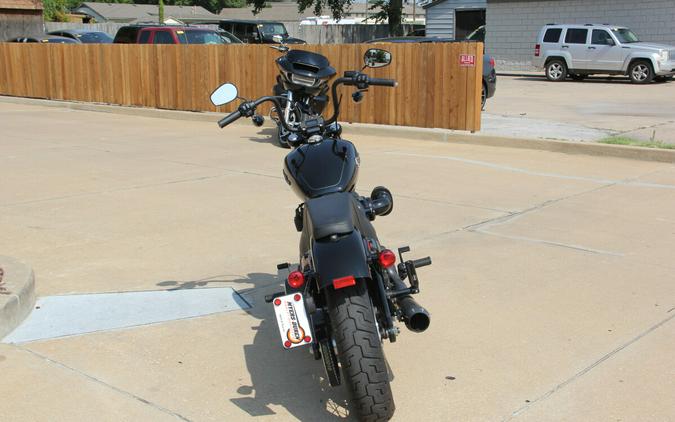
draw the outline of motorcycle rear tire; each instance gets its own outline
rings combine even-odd
[[[367,287],[363,280],[359,280],[356,285],[336,290],[331,288],[326,291],[330,319],[337,348],[343,378],[349,386],[352,397],[352,404],[360,420],[368,422],[388,421],[396,410],[389,382],[389,375],[376,322]]]

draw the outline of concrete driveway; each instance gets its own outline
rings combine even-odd
[[[232,288],[251,306],[201,317],[0,346],[0,421],[143,421],[336,420],[349,418],[345,390],[328,388],[321,365],[302,349],[288,354],[279,345],[273,314],[261,298],[279,287],[275,264],[295,259],[298,237],[291,220],[298,201],[279,175],[284,151],[270,143],[269,130],[237,125],[221,132],[215,124],[139,117],[0,103],[0,169],[0,253],[16,257],[34,266],[39,297],[92,293]],[[382,241],[392,247],[409,244],[417,257],[431,255],[435,264],[420,271],[422,292],[418,300],[432,312],[432,325],[425,334],[402,333],[397,343],[384,345],[393,372],[398,421],[666,421],[675,420],[675,282],[675,165],[527,150],[370,137],[356,139],[362,158],[360,189],[363,193],[382,183],[395,192],[395,212],[375,222]],[[88,320],[92,309],[72,307],[75,320]]]
[[[675,81],[645,85],[634,85],[625,77],[592,77],[582,81],[548,82],[543,75],[521,76],[498,76],[498,86],[495,96],[488,100],[483,120],[483,133],[508,136],[521,136],[533,138],[549,138],[592,141],[611,135],[622,135],[648,141],[653,137],[664,142],[675,143]]]

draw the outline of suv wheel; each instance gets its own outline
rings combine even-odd
[[[567,75],[567,67],[564,61],[559,59],[553,59],[547,63],[546,68],[546,76],[549,81],[556,82],[564,81]]]
[[[654,78],[654,73],[650,63],[643,60],[639,60],[634,62],[629,66],[629,70],[628,72],[631,82],[638,84],[645,84],[651,82]]]

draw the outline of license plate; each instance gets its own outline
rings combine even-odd
[[[303,296],[299,293],[295,293],[280,297],[274,299],[273,304],[283,347],[289,349],[306,345],[313,342],[311,329],[305,308]]]

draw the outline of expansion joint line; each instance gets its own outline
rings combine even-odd
[[[23,351],[31,354],[45,361],[63,369],[69,371],[96,383],[114,391],[151,407],[161,412],[174,417],[184,422],[193,422],[192,420],[182,415],[171,410],[149,401],[141,397],[105,382],[97,378],[72,367],[43,355],[33,350],[14,344],[13,346]]]
[[[650,327],[632,339],[606,354],[569,378],[553,387],[553,388],[531,401],[526,405],[518,409],[501,421],[503,422],[507,422],[512,420],[525,412],[535,404],[544,400],[577,380],[589,372],[593,369],[643,338],[672,320],[675,319],[675,314],[673,314],[661,321]]]

